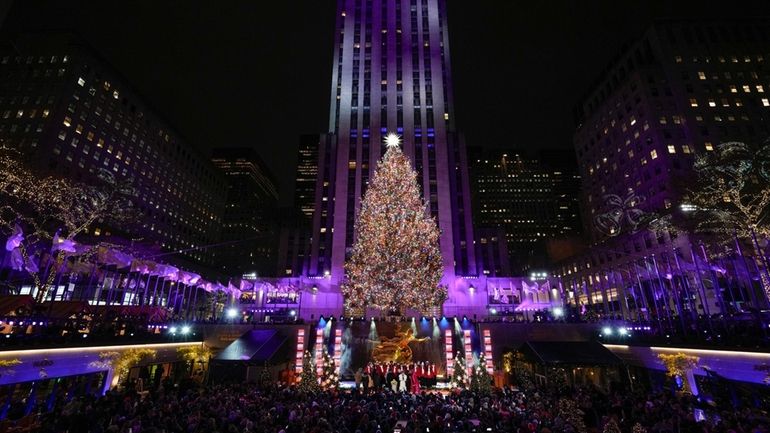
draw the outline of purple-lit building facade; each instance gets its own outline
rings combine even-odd
[[[441,231],[440,240],[445,272],[443,282],[449,289],[448,305],[465,305],[467,294],[457,280],[459,276],[475,276],[479,273],[475,252],[465,145],[455,129],[449,51],[446,2],[442,0],[339,0],[337,6],[330,107],[329,130],[319,141],[316,192],[312,228],[312,247],[305,276],[327,280],[329,287],[327,297],[337,297],[333,302],[341,312],[342,300],[338,288],[344,277],[344,263],[354,243],[354,224],[362,197],[378,161],[385,152],[383,140],[387,132],[395,132],[401,136],[404,153],[413,161],[424,198]]]
[[[208,158],[197,151],[149,106],[146,101],[129,86],[124,78],[75,37],[64,34],[32,34],[15,37],[0,44],[0,144],[19,150],[41,172],[85,182],[96,181],[95,170],[108,169],[119,179],[129,181],[137,191],[136,206],[141,212],[141,221],[131,227],[90,227],[88,235],[98,240],[108,241],[111,234],[137,239],[154,247],[182,252],[166,258],[172,261],[179,260],[190,266],[211,267],[217,261],[216,251],[200,247],[218,242],[226,191],[225,179],[212,165]]]
[[[581,208],[585,234],[590,243],[586,253],[563,262],[553,272],[561,278],[573,304],[581,304],[601,313],[629,318],[650,318],[650,312],[683,309],[695,314],[710,314],[731,309],[760,308],[766,303],[755,278],[762,270],[728,260],[712,263],[714,250],[692,245],[693,239],[685,233],[647,230],[633,222],[648,217],[652,219],[688,209],[683,201],[695,156],[714,151],[721,142],[741,141],[757,146],[770,135],[769,75],[766,62],[770,53],[769,25],[765,21],[719,22],[659,21],[620,55],[577,108],[578,128],[573,137],[582,180]],[[735,301],[735,307],[725,307],[725,298],[739,296],[736,287],[756,291],[757,299],[745,294]],[[685,293],[680,306],[674,306],[677,296],[654,298],[666,293]],[[643,291],[629,289],[633,285],[646,287]],[[728,271],[714,275],[712,269]],[[665,292],[656,291],[655,287],[666,287]]]

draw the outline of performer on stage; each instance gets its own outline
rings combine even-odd
[[[420,392],[420,387],[418,371],[415,367],[412,371],[411,376],[411,392],[416,394]]]

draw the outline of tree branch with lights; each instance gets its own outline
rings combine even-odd
[[[100,170],[94,174],[93,184],[80,183],[52,176],[40,176],[25,165],[20,154],[14,150],[6,147],[0,147],[0,231],[7,236],[6,249],[11,255],[14,269],[27,272],[38,290],[36,300],[42,302],[68,257],[77,257],[81,261],[88,261],[96,253],[96,248],[77,245],[76,239],[85,234],[97,223],[118,225],[133,220],[135,212],[133,204],[134,191],[129,182],[119,181],[110,170]]]
[[[371,182],[364,196],[355,226],[355,240],[351,257],[345,265],[346,277],[342,287],[346,310],[359,312],[369,306],[387,312],[401,313],[410,308],[422,312],[427,312],[443,303],[446,298],[446,289],[438,285],[444,272],[439,244],[439,230],[422,199],[417,182],[417,176],[409,160],[402,152],[398,144],[398,137],[392,134],[387,137],[388,150],[378,164]]]

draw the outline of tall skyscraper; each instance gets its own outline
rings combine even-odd
[[[541,271],[549,265],[546,244],[552,240],[576,235],[580,230],[577,202],[579,181],[572,151],[550,151],[545,153],[526,155],[516,149],[498,149],[485,151],[474,147],[470,152],[469,166],[473,196],[474,222],[477,227],[494,227],[501,228],[506,241],[511,270],[518,275],[526,275],[533,271]],[[486,266],[482,272],[492,272]]]
[[[316,182],[318,174],[318,160],[320,148],[320,140],[326,138],[318,134],[307,134],[300,137],[299,147],[297,157],[297,166],[294,189],[294,204],[308,219],[312,218],[315,208],[316,202],[315,198],[316,186]]]
[[[563,263],[556,271],[566,279],[565,284],[586,288],[578,294],[577,303],[604,302],[603,308],[617,311],[627,295],[621,287],[607,287],[606,272],[611,269],[633,268],[636,259],[671,255],[674,247],[688,246],[686,233],[653,232],[635,224],[645,216],[656,218],[682,211],[683,200],[693,174],[691,167],[697,155],[715,151],[720,143],[734,140],[757,146],[770,135],[770,77],[766,63],[770,52],[770,25],[766,20],[722,21],[658,21],[640,38],[621,53],[576,109],[579,125],[573,138],[583,182],[581,203],[585,233],[592,243],[588,252]]]
[[[450,286],[450,304],[453,300],[451,285],[456,275],[477,275],[471,218],[467,167],[464,144],[455,129],[448,38],[446,1],[442,0],[338,0],[337,10],[329,126],[329,133],[319,155],[319,166],[323,167],[327,158],[329,173],[319,167],[312,253],[308,274],[312,276],[328,275],[335,284],[344,278],[343,266],[354,241],[354,224],[364,192],[385,149],[383,138],[390,131],[402,136],[403,151],[413,162],[424,197],[442,233],[440,241],[445,271],[444,284]]]
[[[220,148],[213,151],[212,162],[227,179],[227,190],[221,237],[225,244],[219,247],[219,267],[229,275],[236,276],[248,273],[260,276],[274,276],[276,268],[278,229],[275,213],[277,207],[278,193],[276,183],[272,175],[253,149],[249,148]]]
[[[219,241],[226,186],[224,179],[207,158],[195,149],[130,87],[124,78],[77,38],[66,34],[26,34],[0,42],[0,144],[19,150],[39,172],[85,182],[97,182],[97,170],[110,170],[118,180],[129,182],[137,192],[135,203],[143,218],[133,227],[107,227],[97,224],[89,229],[89,235],[102,239],[119,234],[146,242],[176,253],[163,258],[213,266],[218,251],[205,247]]]

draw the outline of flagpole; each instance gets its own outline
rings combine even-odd
[[[656,276],[660,287],[663,299],[662,300],[665,306],[665,310],[668,323],[669,329],[674,330],[672,319],[671,320],[670,301],[665,286],[660,275],[658,266],[657,261],[654,254],[651,254],[652,263],[655,269]]]
[[[701,304],[704,310],[705,314],[707,318],[709,329],[713,334],[713,327],[710,310],[708,306],[708,300],[706,296],[706,291],[705,286],[703,282],[699,264],[698,263],[692,243],[690,243],[691,256],[696,269],[696,274],[701,290]]]
[[[643,302],[646,312],[647,312],[646,317],[648,322],[652,322],[651,314],[652,314],[646,295],[645,290],[640,278],[638,270],[638,263],[635,259],[634,264],[634,274],[636,278]],[[659,328],[660,330],[661,324],[659,315],[656,311],[656,318],[658,322]]]
[[[687,329],[684,317],[684,312],[682,309],[681,301],[679,291],[676,286],[675,280],[673,274],[673,270],[667,253],[665,256],[668,273],[671,277],[669,282],[671,289],[672,296],[674,299],[677,310],[677,314],[680,320],[680,323],[682,327],[682,334],[685,335],[687,334]]]
[[[767,337],[767,330],[764,321],[762,317],[761,310],[753,287],[751,284],[751,277],[745,257],[742,252],[739,241],[735,232],[734,233],[734,238],[737,250],[742,260],[744,266],[746,270],[749,284],[749,293],[751,294],[752,302],[755,306],[755,310],[757,311],[757,315],[758,321],[763,332],[763,336]],[[760,275],[760,287],[762,286],[761,279]]]

